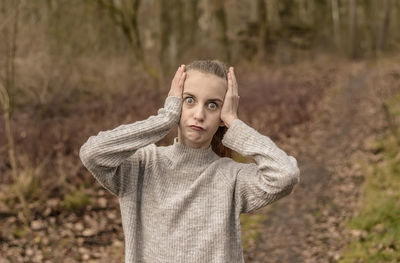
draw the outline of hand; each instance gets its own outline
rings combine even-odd
[[[227,91],[225,95],[223,106],[221,110],[221,119],[228,128],[229,128],[234,119],[238,119],[238,115],[237,113],[239,104],[239,100],[240,96],[238,96],[238,86],[234,72],[234,68],[230,66],[228,74],[228,87]]]
[[[182,98],[184,83],[186,77],[185,66],[183,63],[178,69],[173,79],[171,84],[171,88],[168,94],[168,96],[173,96],[177,97]]]

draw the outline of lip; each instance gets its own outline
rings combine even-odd
[[[205,129],[203,128],[195,125],[191,125],[190,127],[195,130],[201,131]]]

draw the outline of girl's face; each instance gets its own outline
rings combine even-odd
[[[216,131],[218,130],[219,126],[224,126],[223,122],[220,118],[221,110],[227,89],[227,80],[224,79],[213,74],[205,73],[195,70],[188,70],[183,89],[183,100],[181,116],[178,128],[178,141],[193,148],[208,148]],[[190,127],[193,125],[201,127],[201,130]]]

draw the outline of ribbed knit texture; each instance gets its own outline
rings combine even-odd
[[[221,158],[211,149],[195,149],[177,141],[177,136],[171,146],[156,146],[155,143],[164,137],[179,122],[183,100],[178,97],[170,96],[165,99],[164,107],[159,109],[156,115],[151,116],[145,120],[119,126],[112,130],[99,132],[96,136],[91,136],[81,147],[79,155],[84,165],[102,185],[119,199],[125,240],[125,262],[170,263],[204,262],[229,263],[244,262],[241,243],[240,220],[239,215],[259,209],[291,193],[300,179],[300,172],[295,158],[286,154],[268,137],[261,134],[240,119],[234,120],[221,141],[226,146],[245,156],[252,156],[257,163],[239,163],[227,157]]]

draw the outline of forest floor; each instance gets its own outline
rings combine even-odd
[[[382,104],[382,96],[378,96],[380,90],[373,84],[379,84],[379,68],[371,68],[361,65],[355,65],[347,76],[338,81],[330,88],[321,102],[318,110],[311,121],[294,129],[294,133],[290,138],[282,139],[282,147],[297,158],[301,174],[300,182],[292,194],[267,207],[260,209],[256,213],[266,215],[266,220],[258,226],[258,238],[254,245],[245,251],[245,261],[249,263],[259,263],[288,262],[293,263],[310,262],[337,262],[341,257],[341,251],[348,241],[360,234],[356,231],[348,230],[345,225],[346,221],[356,213],[360,202],[360,196],[364,179],[362,165],[375,157],[370,145],[381,132],[388,128]]]

